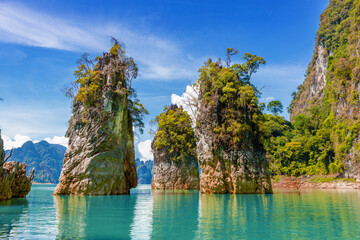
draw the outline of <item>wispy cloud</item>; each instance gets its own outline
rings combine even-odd
[[[131,30],[120,23],[101,23],[97,26],[93,24],[91,27],[81,25],[76,19],[70,20],[66,20],[35,11],[23,5],[6,2],[0,3],[0,41],[38,47],[51,48],[70,51],[81,52],[101,52],[106,51],[109,46],[109,36],[119,37],[119,40],[125,43],[129,54],[140,64],[140,77],[144,79],[167,80],[185,78],[191,79],[196,73],[196,66],[194,69],[194,58],[183,53],[181,47],[174,41],[163,37]]]
[[[33,11],[22,5],[5,2],[0,3],[0,38],[2,41],[22,44],[32,46],[51,48],[74,51],[81,51],[86,49],[91,50],[100,49],[104,47],[104,45],[98,35],[94,35],[84,29],[81,29],[61,19],[51,17],[41,13]]]
[[[262,102],[266,103],[266,104],[270,102],[271,101],[272,101],[276,99],[273,97],[266,97],[264,98],[260,98],[259,101]]]

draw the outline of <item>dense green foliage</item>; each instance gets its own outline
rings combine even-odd
[[[237,54],[239,52],[234,49],[227,49],[227,56],[226,66],[223,66],[221,60],[214,62],[210,59],[206,62],[204,66],[199,69],[200,76],[197,82],[201,90],[200,96],[203,103],[212,107],[218,106],[213,110],[218,112],[219,118],[213,129],[216,137],[214,140],[216,144],[222,142],[230,146],[236,146],[244,141],[248,135],[254,136],[258,135],[260,138],[259,124],[262,118],[261,107],[259,106],[258,99],[259,92],[250,82],[252,74],[256,73],[260,65],[265,64],[264,59],[246,52],[243,57],[244,63],[240,64],[234,64],[230,66],[230,56]]]
[[[158,129],[154,141],[154,145],[157,149],[161,149],[165,151],[170,157],[174,161],[185,161],[191,157],[196,156],[196,145],[194,131],[191,125],[191,119],[188,113],[184,111],[182,107],[179,108],[174,105],[170,107],[165,107],[163,112],[156,117],[155,121],[158,125]]]
[[[298,87],[298,92],[293,94],[293,100],[289,108],[292,117],[294,132],[292,138],[288,139],[289,143],[283,143],[280,147],[298,142],[299,150],[296,154],[301,154],[292,166],[299,165],[297,172],[294,167],[288,171],[276,169],[280,172],[293,175],[300,174],[343,172],[343,160],[360,161],[360,149],[359,136],[360,130],[359,109],[360,59],[358,55],[358,43],[360,39],[359,23],[360,9],[360,0],[331,0],[328,7],[321,16],[321,22],[316,41],[316,47],[312,61],[309,65],[304,83]],[[319,57],[319,47],[324,47],[324,56],[327,60],[326,83],[325,87],[319,94],[314,96],[310,95],[311,86],[317,73],[316,62]],[[270,153],[275,162],[275,155]],[[281,158],[278,162],[285,159]]]
[[[72,98],[76,101],[81,102],[85,105],[86,110],[92,107],[98,107],[104,103],[100,101],[104,92],[104,88],[109,88],[106,83],[105,75],[110,76],[113,87],[111,90],[114,94],[119,94],[127,98],[127,104],[134,126],[139,128],[140,132],[142,132],[144,127],[143,119],[145,114],[149,114],[147,110],[140,102],[137,98],[136,92],[132,87],[132,81],[137,77],[138,69],[136,64],[132,58],[126,56],[125,48],[118,42],[114,39],[115,43],[110,50],[108,55],[103,58],[99,56],[93,60],[89,59],[88,54],[84,54],[78,62],[80,64],[74,72],[75,82],[65,89],[65,96]],[[104,63],[108,65],[106,69],[102,69]]]
[[[34,181],[40,183],[57,183],[59,178],[62,166],[64,155],[66,149],[64,146],[56,144],[50,144],[46,141],[42,141],[38,143],[34,143],[30,141],[24,143],[22,147],[14,149],[12,154],[11,161],[18,161],[26,164],[27,172],[31,172],[32,168],[35,168],[35,172]],[[9,154],[10,150],[5,153]]]
[[[331,140],[331,129],[329,125],[323,124],[319,116],[319,109],[312,109],[310,116],[300,114],[294,118],[292,123],[277,115],[273,115],[265,114],[266,121],[263,126],[263,130],[265,134],[265,147],[267,151],[267,156],[270,162],[272,174],[281,174],[295,176],[306,174],[314,175],[315,174],[321,174],[336,173],[341,171],[342,164],[335,159],[334,149]]]

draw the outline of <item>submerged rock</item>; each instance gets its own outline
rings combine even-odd
[[[152,146],[154,157],[154,172],[151,185],[152,189],[199,189],[199,171],[196,153],[196,146],[194,132],[191,126],[191,121],[190,116],[181,108],[173,105],[169,108],[165,108],[165,111],[156,118],[158,125],[158,131],[152,144]]]
[[[31,181],[34,177],[34,168],[32,172],[28,178],[26,175],[26,164],[12,161],[13,162],[6,162],[5,156],[5,152],[3,148],[3,141],[0,136],[0,200],[15,198],[21,198],[26,197],[31,188]]]
[[[201,75],[197,83],[200,87],[199,96],[200,103],[197,114],[197,120],[195,133],[197,138],[197,155],[201,169],[200,182],[200,188],[202,193],[272,193],[271,182],[268,167],[268,162],[265,156],[265,151],[262,144],[259,126],[261,123],[261,113],[256,95],[256,90],[249,83],[250,76],[243,69],[250,69],[251,66],[234,64],[232,67],[223,67],[220,62],[213,63],[210,59],[200,70]],[[244,58],[248,56],[254,62],[261,58],[248,54]],[[252,69],[251,72],[257,72]]]
[[[137,178],[134,148],[133,119],[129,108],[135,104],[129,99],[131,86],[131,81],[129,87],[129,79],[136,77],[137,68],[132,59],[126,57],[120,45],[115,44],[109,53],[104,53],[103,57],[99,58],[93,69],[87,68],[79,78],[80,88],[74,100],[72,117],[66,135],[69,139],[69,146],[65,154],[62,170],[58,184],[54,192],[55,195],[66,195],[70,194],[89,195],[129,194],[130,189],[137,186]]]

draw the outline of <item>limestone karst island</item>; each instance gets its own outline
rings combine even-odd
[[[122,1],[32,1],[17,0],[0,4],[0,239],[357,239],[360,235],[360,79],[360,0],[276,1],[257,0],[223,1]]]

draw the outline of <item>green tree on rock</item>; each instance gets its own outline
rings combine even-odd
[[[158,125],[158,127],[154,142],[155,148],[160,149],[164,149],[171,157],[172,161],[186,161],[189,157],[196,156],[196,143],[195,138],[194,131],[191,125],[192,121],[188,113],[184,111],[182,107],[178,108],[175,104],[169,107],[165,107],[163,112],[156,117],[155,121]]]
[[[275,115],[279,114],[277,113],[282,113],[283,111],[283,107],[282,103],[278,100],[272,100],[274,101],[270,101],[267,106],[267,110]]]

